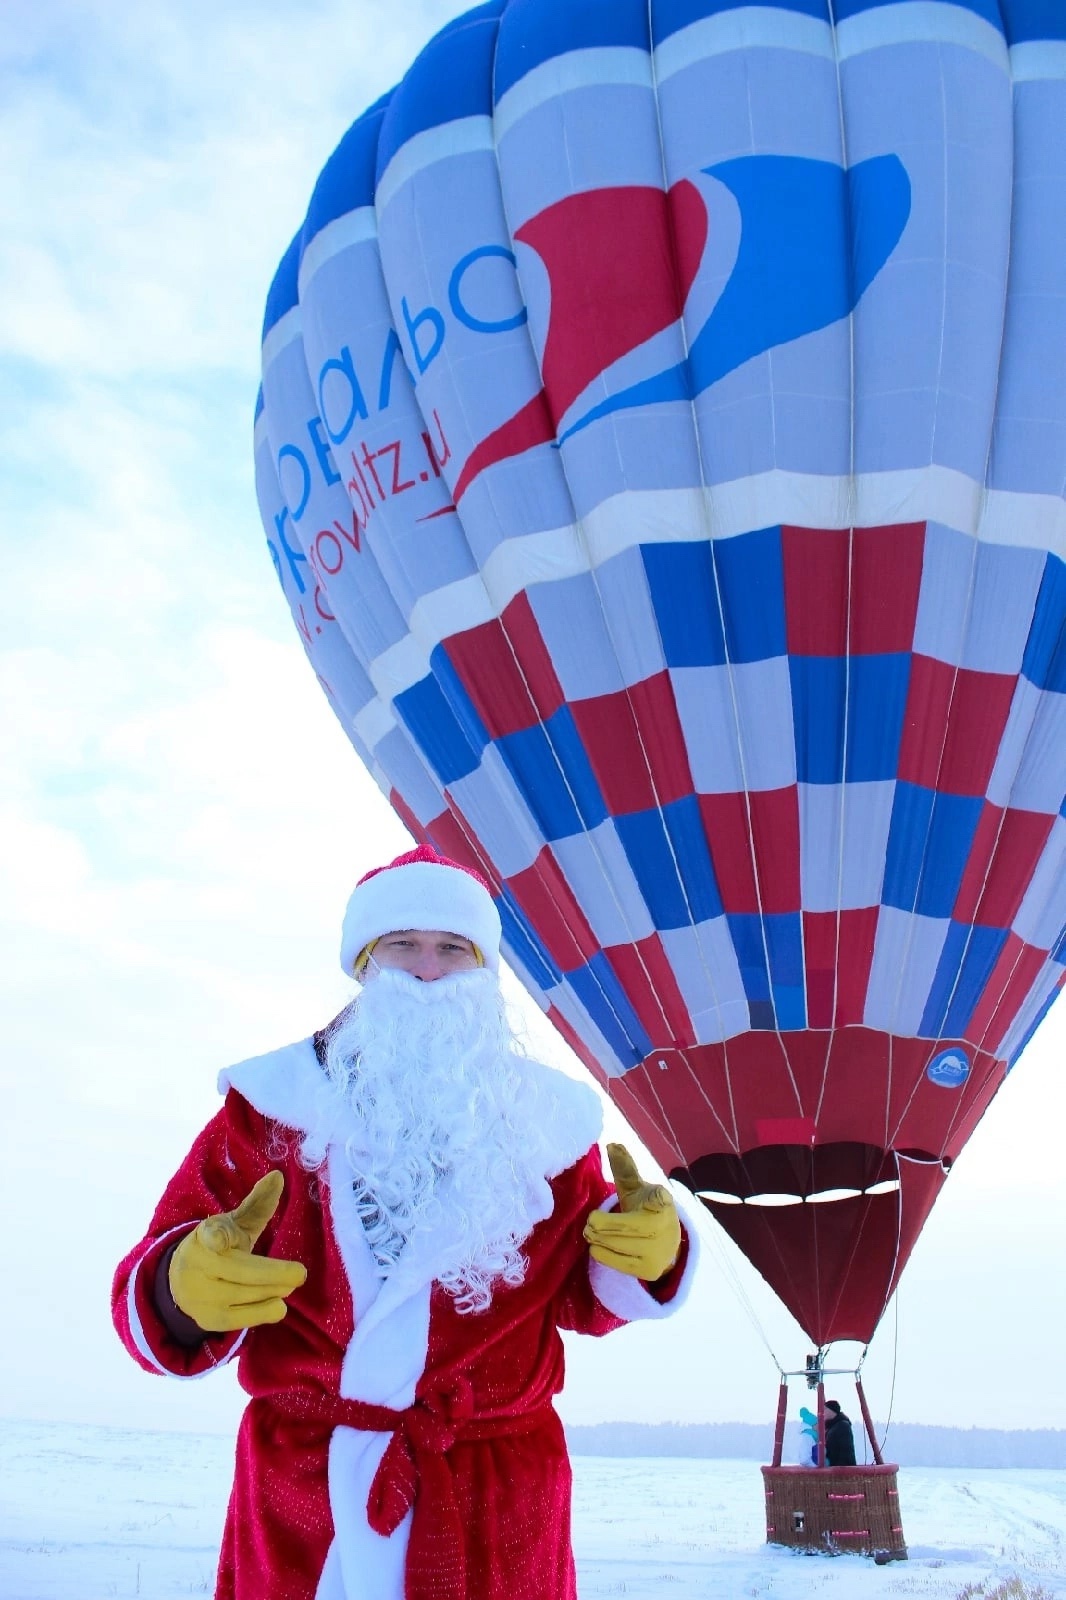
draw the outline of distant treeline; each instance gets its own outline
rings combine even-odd
[[[1008,1431],[985,1428],[964,1429],[893,1422],[886,1437],[883,1424],[875,1424],[886,1460],[905,1466],[935,1467],[1066,1468],[1066,1430],[1041,1429]],[[773,1424],[647,1424],[614,1422],[595,1425],[568,1425],[565,1432],[573,1453],[606,1457],[684,1457],[746,1459],[767,1463],[772,1459]],[[799,1461],[802,1449],[798,1427],[789,1425],[783,1459],[787,1465]],[[863,1461],[864,1437],[860,1420],[854,1419],[858,1460]]]

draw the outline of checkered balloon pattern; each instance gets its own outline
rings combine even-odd
[[[349,739],[414,836],[486,875],[503,918],[505,958],[669,1173],[696,1191],[816,1339],[869,1338],[954,1159],[1063,983],[1066,958],[1066,9],[1030,0],[768,0],[491,0],[445,27],[391,92],[358,117],[325,165],[268,296],[255,444],[257,490],[271,557],[309,659]]]

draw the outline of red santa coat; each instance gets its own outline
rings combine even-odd
[[[116,1328],[130,1353],[146,1370],[192,1380],[237,1357],[240,1383],[252,1397],[242,1419],[216,1589],[217,1600],[557,1600],[572,1600],[576,1593],[570,1538],[570,1471],[561,1424],[551,1404],[563,1381],[562,1328],[601,1335],[635,1318],[671,1315],[686,1295],[694,1264],[690,1250],[669,1299],[652,1297],[638,1281],[592,1261],[581,1234],[589,1210],[612,1202],[595,1144],[602,1119],[593,1091],[538,1063],[547,1137],[544,1182],[529,1204],[524,1283],[497,1288],[486,1312],[464,1315],[434,1280],[441,1258],[442,1235],[426,1227],[412,1237],[388,1278],[382,1281],[355,1209],[351,1172],[341,1145],[330,1146],[323,1170],[312,1176],[297,1160],[300,1136],[311,1124],[322,1073],[309,1040],[223,1072],[224,1107],[199,1137],[157,1207],[149,1232],[117,1269],[113,1299]],[[259,1178],[276,1167],[285,1174],[285,1193],[256,1250],[305,1264],[308,1281],[291,1296],[283,1323],[183,1346],[156,1311],[155,1278],[171,1247],[206,1216],[238,1205]]]

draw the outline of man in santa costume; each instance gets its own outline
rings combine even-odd
[[[666,1188],[643,1183],[623,1147],[609,1147],[615,1185],[605,1182],[597,1146],[602,1112],[592,1089],[517,1053],[498,991],[500,919],[484,881],[423,845],[360,881],[345,912],[341,961],[363,983],[359,996],[322,1034],[223,1071],[224,1106],[200,1136],[164,1194],[145,1237],[118,1268],[114,1289],[115,1324],[129,1352],[148,1371],[195,1379],[237,1356],[240,1382],[252,1397],[242,1419],[216,1592],[220,1600],[571,1600],[576,1592],[570,1536],[571,1476],[561,1424],[551,1402],[563,1383],[561,1328],[602,1335],[635,1318],[667,1316],[681,1302],[692,1270],[688,1239]]]

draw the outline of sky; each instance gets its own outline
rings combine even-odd
[[[0,36],[0,182],[0,764],[0,1225],[5,1313],[0,1322],[0,1416],[228,1430],[241,1404],[231,1373],[202,1384],[168,1384],[141,1373],[118,1347],[106,1310],[113,1266],[142,1233],[162,1186],[215,1106],[218,1068],[310,1032],[350,998],[336,955],[343,906],[357,876],[406,847],[408,837],[348,746],[304,659],[266,552],[254,496],[251,434],[263,300],[278,259],[301,220],[316,174],[350,121],[396,79],[433,31],[462,7],[442,0],[258,0],[152,0],[4,0]],[[1066,1427],[1066,1390],[1058,1376],[1066,1319],[1063,1041],[1066,1015],[1053,1011],[957,1164],[866,1360],[866,1384],[876,1416],[968,1426]],[[571,1346],[563,1414],[571,1420],[761,1420],[774,1415],[778,1366],[802,1366],[805,1337],[708,1219],[701,1273],[689,1307],[672,1322]],[[511,980],[507,988],[536,1053],[581,1071]],[[607,1132],[638,1147],[612,1112]]]

